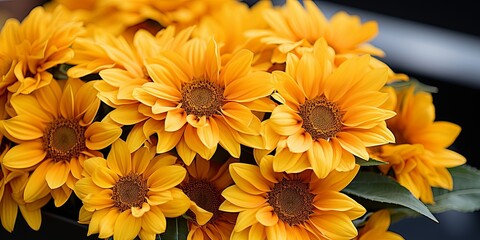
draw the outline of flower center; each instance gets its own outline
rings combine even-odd
[[[322,138],[327,140],[335,136],[342,128],[342,122],[341,124],[342,115],[338,106],[334,103],[327,100],[325,96],[322,96],[309,100],[299,106],[299,114],[303,120],[303,124],[302,127],[311,135],[314,140]]]
[[[148,192],[147,181],[140,175],[131,173],[127,175],[122,177],[121,177],[113,187],[112,190],[112,200],[114,200],[114,206],[120,209],[122,212],[133,207],[141,207],[144,202],[146,202],[146,197]]]
[[[314,206],[313,205],[314,194],[309,191],[309,185],[298,180],[290,180],[282,179],[282,181],[274,184],[273,188],[267,195],[268,202],[273,208],[280,220],[292,226],[302,223],[309,219],[310,214],[313,213]]]
[[[218,112],[219,112],[224,100],[223,91],[224,93],[224,88],[216,84],[209,81],[203,80],[198,80],[185,84],[182,88],[182,101],[181,99],[182,106],[188,114],[192,114],[199,117],[204,116],[209,117]]]
[[[220,193],[217,189],[211,182],[203,180],[199,180],[191,178],[189,182],[181,187],[186,195],[200,207],[209,212],[213,213],[213,215],[209,222],[212,222],[216,220],[220,214],[219,207],[223,200]],[[195,219],[195,215],[189,209],[188,215],[194,219]]]
[[[84,136],[85,128],[79,125],[78,121],[74,119],[67,119],[59,118],[49,124],[46,129],[44,133],[43,140],[43,147],[47,153],[47,158],[51,158],[56,161],[60,161],[62,160],[69,161],[71,158],[78,157],[82,151],[86,149]]]

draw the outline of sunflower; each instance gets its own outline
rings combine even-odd
[[[142,239],[155,239],[156,235],[164,232],[166,228],[166,218],[178,217],[186,212],[190,205],[190,200],[180,189],[175,187],[183,181],[186,175],[186,169],[176,164],[177,158],[169,154],[155,155],[154,147],[143,146],[133,153],[129,153],[127,145],[123,140],[119,139],[112,144],[107,158],[96,157],[85,160],[84,177],[75,184],[75,193],[83,202],[79,217],[80,223],[89,223],[87,236],[98,233],[98,238],[132,239],[138,236]]]
[[[6,154],[3,160],[3,165],[11,170],[28,171],[33,171],[25,187],[25,202],[29,203],[42,198],[51,193],[57,207],[64,204],[71,194],[74,184],[81,176],[83,164],[86,158],[103,155],[99,150],[108,146],[121,135],[121,129],[115,125],[99,122],[94,122],[100,103],[92,82],[86,83],[77,79],[69,79],[62,90],[58,81],[52,81],[50,85],[39,89],[29,95],[16,95],[11,98],[11,104],[17,115],[5,120],[0,121],[0,131],[10,140],[16,143]]]
[[[388,231],[390,224],[390,214],[388,209],[383,209],[375,212],[370,215],[365,225],[359,229],[358,236],[353,240],[376,240],[380,239],[387,240],[405,240],[402,236],[394,232]]]
[[[147,65],[147,70],[153,82],[148,82],[133,90],[133,97],[143,104],[137,108],[124,107],[115,109],[110,115],[114,120],[128,124],[139,122],[144,117],[131,111],[139,112],[149,117],[143,128],[146,133],[157,133],[158,139],[157,152],[162,153],[175,149],[188,166],[197,153],[204,159],[210,159],[219,145],[229,152],[234,157],[239,158],[241,144],[251,147],[262,147],[262,140],[259,134],[261,120],[251,111],[270,112],[275,103],[268,98],[273,91],[270,74],[262,71],[252,71],[251,66],[253,55],[249,50],[243,49],[235,53],[222,69],[218,49],[214,38],[208,41],[198,38],[190,40],[176,52],[166,51]]]
[[[299,56],[312,47],[318,39],[325,38],[329,46],[333,48],[335,52],[335,66],[340,65],[346,58],[366,54],[377,57],[384,57],[384,51],[370,44],[369,41],[375,38],[378,33],[378,25],[376,21],[361,22],[359,16],[351,15],[343,11],[335,13],[330,19],[327,19],[315,1],[307,0],[302,1],[296,0],[287,0],[284,5],[272,8],[268,8],[263,11],[263,16],[268,25],[267,29],[255,29],[246,31],[249,41],[253,42],[258,46],[254,49],[263,49],[259,52],[255,52],[261,59],[262,55],[270,55],[270,70],[278,69],[283,70],[287,57],[287,53],[293,53]],[[398,74],[393,72],[386,64],[375,58],[372,58],[371,67],[389,68],[389,80],[406,80],[409,78],[404,74]],[[252,43],[249,48],[256,45]]]
[[[7,87],[9,91],[15,94],[28,94],[39,88],[49,85],[54,79],[52,72],[57,66],[70,60],[73,56],[73,50],[70,48],[75,38],[83,33],[82,23],[77,21],[68,20],[61,7],[56,8],[53,12],[46,12],[42,6],[33,9],[21,23],[14,19],[9,19],[5,24],[0,35],[0,58],[2,61],[0,68],[2,78],[0,88],[0,94],[3,87]]]
[[[239,213],[232,235],[232,239],[253,239],[257,240],[268,239],[351,239],[357,236],[357,230],[351,221],[361,216],[366,212],[365,208],[346,195],[339,192],[348,185],[358,172],[360,166],[356,165],[352,171],[341,172],[333,171],[323,179],[318,178],[310,169],[302,172],[289,174],[282,172],[275,172],[273,166],[274,156],[268,154],[260,162],[260,166],[243,163],[230,163],[229,171],[236,184],[225,189],[222,194],[226,200],[220,205],[220,210],[228,212],[235,212]]]
[[[465,157],[447,148],[455,141],[461,130],[460,126],[446,121],[435,121],[435,107],[432,101],[432,97],[431,93],[422,91],[415,91],[415,84],[406,89],[398,89],[396,90],[391,87],[387,87],[385,91],[390,93],[392,99],[387,103],[398,114],[393,118],[387,120],[387,126],[394,133],[396,140],[396,144],[389,144],[369,149],[374,157],[389,163],[379,167],[383,173],[387,174],[391,171],[399,183],[411,191],[413,195],[421,200],[425,203],[434,203],[433,194],[431,188],[436,187],[452,190],[453,186],[453,180],[447,168],[455,167],[466,163]]]
[[[373,69],[369,67],[370,56],[366,55],[349,59],[336,69],[332,70],[332,65],[327,53],[328,49],[325,41],[318,40],[312,53],[307,53],[299,59],[291,53],[287,60],[286,71],[273,71],[277,91],[273,96],[282,103],[272,111],[270,119],[266,120],[262,131],[265,142],[265,148],[272,151],[276,149],[276,155],[282,156],[274,161],[274,170],[280,172],[299,172],[311,167],[319,178],[326,177],[331,170],[352,170],[355,165],[355,156],[368,160],[369,156],[366,147],[379,145],[394,141],[393,135],[386,126],[385,120],[394,116],[395,112],[379,107],[388,99],[388,94],[379,91],[385,85],[387,78],[387,70],[379,68]],[[261,158],[261,152],[256,150],[256,154]]]
[[[28,173],[21,171],[9,171],[3,164],[3,160],[6,153],[9,149],[9,146],[3,142],[2,145],[2,152],[0,155],[0,218],[2,226],[9,232],[13,232],[19,209],[28,226],[34,230],[39,230],[41,223],[41,208],[48,203],[51,198],[50,195],[36,201],[29,203],[23,202],[23,194],[25,186],[28,180]]]
[[[226,188],[234,183],[228,172],[229,163],[238,162],[238,159],[231,158],[222,164],[214,161],[208,161],[197,156],[190,166],[186,166],[187,171],[187,175],[180,187],[191,200],[190,208],[187,212],[189,229],[188,240],[195,239],[228,240],[230,236],[234,226],[237,214],[220,211],[218,208],[224,200],[220,193]]]

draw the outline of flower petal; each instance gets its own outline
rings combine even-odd
[[[131,215],[131,212],[128,210],[120,213],[117,218],[114,227],[114,234],[115,238],[122,239],[133,239],[139,234],[141,227],[142,220],[141,218],[137,218]]]
[[[51,189],[48,186],[45,180],[45,176],[50,168],[53,164],[53,160],[46,160],[40,164],[30,176],[25,187],[24,194],[24,198],[25,202],[33,202],[46,196],[49,194]]]
[[[122,133],[122,129],[116,125],[104,122],[94,122],[87,128],[85,132],[86,144],[87,148],[94,150],[99,150],[105,148],[111,144],[120,137]]]
[[[70,166],[69,162],[65,161],[58,161],[51,165],[47,172],[45,176],[45,180],[46,180],[48,185],[51,189],[55,189],[60,187],[66,183],[68,176],[70,173]]]
[[[32,121],[33,119],[26,115],[18,115],[7,120],[0,121],[0,129],[5,130],[7,134],[5,135],[9,135],[16,139],[25,141],[26,140],[32,140],[37,139],[43,137],[44,133],[43,132],[46,126],[46,125],[38,121]]]
[[[107,157],[107,163],[108,167],[121,176],[125,176],[130,173],[132,169],[131,162],[131,155],[128,148],[127,144],[122,139],[118,139],[112,144],[110,152]]]
[[[148,186],[150,191],[161,192],[172,188],[181,183],[184,179],[186,175],[186,170],[182,166],[166,166],[161,168],[150,176],[147,181]]]
[[[266,202],[267,201],[264,196],[252,195],[247,193],[242,190],[238,187],[238,186],[234,185],[227,188],[222,192],[222,196],[228,201],[240,207],[245,208],[256,208],[260,206]]]
[[[30,141],[14,146],[8,151],[4,157],[2,164],[6,166],[6,167],[18,169],[29,168],[34,166],[44,160],[47,154],[44,149],[41,141]]]

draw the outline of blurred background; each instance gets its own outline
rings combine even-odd
[[[325,1],[315,1],[327,17],[340,10],[360,16],[362,21],[374,20],[378,22],[380,33],[372,43],[386,52],[386,56],[383,60],[395,71],[405,73],[428,85],[438,87],[438,92],[433,95],[434,102],[436,109],[436,120],[453,122],[461,126],[463,130],[451,148],[466,157],[469,165],[480,168],[479,142],[477,138],[480,134],[474,114],[480,109],[480,27],[480,16],[474,1],[458,0],[451,2],[436,2],[405,0],[399,1],[362,0],[362,1],[335,0]],[[447,240],[454,239],[477,239],[480,234],[480,213],[448,212],[436,215],[441,225],[423,217],[408,219],[392,224],[391,230],[399,233],[408,240],[427,239]],[[6,19],[12,17],[23,19],[33,7],[43,4],[43,0],[0,0],[0,27]],[[283,4],[283,0],[273,0],[274,4]],[[244,0],[251,5],[257,0]],[[55,227],[55,224],[44,223],[47,226]]]

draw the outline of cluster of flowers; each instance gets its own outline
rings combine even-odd
[[[4,229],[13,232],[18,210],[31,228],[37,230],[41,225],[41,209],[52,200],[57,208],[64,205],[69,198],[78,198],[82,203],[77,222],[88,225],[88,235],[97,234],[99,238],[130,239],[154,239],[167,229],[167,218],[187,218],[189,239],[403,239],[399,234],[388,231],[391,219],[388,210],[370,211],[342,191],[362,169],[359,161],[378,161],[377,173],[390,176],[424,203],[433,203],[432,186],[452,190],[452,178],[447,168],[465,164],[465,157],[448,149],[460,132],[460,127],[450,122],[436,122],[431,93],[420,89],[407,75],[393,72],[381,59],[385,52],[368,43],[378,34],[377,22],[362,23],[359,17],[340,11],[328,19],[314,2],[291,0],[282,5],[274,5],[269,1],[259,1],[253,7],[237,0],[155,1],[100,0],[96,1],[55,0],[33,9],[23,21],[8,19],[0,32],[0,165],[0,218]],[[396,87],[395,82],[411,83]],[[353,223],[363,216],[362,224]]]

